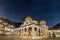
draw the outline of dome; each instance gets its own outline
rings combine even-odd
[[[42,22],[41,20],[39,24],[42,25],[46,25],[46,21],[42,20]]]
[[[48,26],[46,25],[46,21],[42,20],[43,21],[39,21],[41,22],[39,23],[41,27],[46,28],[44,29],[48,29]]]
[[[30,20],[31,22],[32,19],[29,15],[26,19],[25,17],[25,21]]]

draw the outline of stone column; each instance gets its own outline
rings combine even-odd
[[[22,28],[21,30],[21,37],[22,35]]]
[[[43,33],[43,37],[45,33],[44,30],[44,29],[42,29]]]
[[[35,35],[34,31],[35,31],[33,26],[32,28],[32,35],[33,39]]]
[[[41,27],[42,36],[42,38],[44,33],[42,28]]]
[[[29,32],[27,27],[27,35],[28,37],[28,32]]]
[[[37,37],[39,34],[38,35],[39,31],[38,33],[38,27],[37,30]]]
[[[42,37],[42,28],[40,28],[40,34]]]

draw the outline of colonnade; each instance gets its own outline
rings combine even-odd
[[[44,34],[44,29],[36,27],[24,27],[26,28],[21,28],[19,31],[20,34],[19,35],[23,37],[24,36],[29,37],[29,36],[33,37],[38,36],[43,36]],[[36,30],[36,31],[35,32],[35,30]]]

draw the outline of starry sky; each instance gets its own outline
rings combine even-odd
[[[34,19],[39,20],[37,21],[43,20],[43,19],[47,21],[47,26],[48,24],[49,28],[51,28],[57,24],[60,23],[60,0],[0,0],[0,16],[1,16],[15,22],[24,22],[24,18],[28,16],[30,16]]]

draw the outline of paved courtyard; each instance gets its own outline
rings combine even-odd
[[[43,38],[39,39],[28,39],[30,38],[26,39],[25,38],[23,39],[18,37],[12,36],[0,36],[0,40],[60,40],[60,38],[45,38],[41,39]]]

